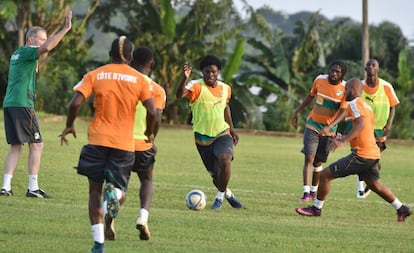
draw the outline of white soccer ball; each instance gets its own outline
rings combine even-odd
[[[196,190],[191,190],[186,196],[186,204],[189,209],[199,211],[204,209],[206,205],[207,200],[206,196],[202,191],[198,190],[194,189]]]

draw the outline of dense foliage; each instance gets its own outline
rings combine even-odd
[[[116,36],[126,35],[137,45],[145,45],[154,49],[156,56],[156,67],[151,76],[167,90],[168,99],[163,121],[170,123],[184,123],[188,115],[187,101],[177,100],[173,96],[176,84],[181,77],[181,66],[184,61],[189,61],[197,71],[198,60],[207,53],[217,54],[224,63],[222,78],[234,88],[231,106],[236,127],[283,131],[303,131],[290,127],[289,120],[294,109],[308,91],[314,78],[319,74],[326,73],[329,62],[335,59],[341,59],[347,62],[349,70],[346,78],[355,77],[364,78],[363,65],[361,61],[361,24],[348,18],[328,19],[318,13],[300,12],[288,15],[266,7],[254,11],[244,0],[244,13],[238,13],[232,0],[149,0],[116,2],[108,0],[74,0],[70,1],[56,0],[33,0],[29,1],[13,0],[0,1],[0,103],[3,99],[7,83],[8,60],[12,52],[23,43],[24,34],[27,28],[35,24],[47,28],[50,37],[62,27],[65,10],[71,8],[75,13],[72,30],[48,56],[41,59],[40,73],[38,81],[38,93],[37,110],[60,114],[65,114],[67,104],[73,93],[72,88],[82,77],[85,72],[107,62],[109,45]],[[413,52],[398,26],[388,21],[375,26],[370,26],[370,57],[378,59],[381,67],[380,76],[393,84],[401,101],[398,107],[392,135],[399,138],[414,138],[412,130],[414,113],[413,108]],[[194,70],[194,78],[200,78],[199,72]],[[87,114],[89,109],[85,106],[83,113]]]

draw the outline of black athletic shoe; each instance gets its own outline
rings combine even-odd
[[[12,190],[8,191],[4,189],[1,189],[0,192],[0,196],[13,196],[13,194]]]
[[[43,190],[39,188],[40,189],[38,189],[34,191],[27,190],[26,195],[26,197],[37,198],[53,198],[50,195],[46,194]]]
[[[411,215],[412,214],[412,210],[407,206],[406,205],[402,205],[397,211],[397,221],[400,222],[404,222],[406,218],[407,217]]]
[[[234,208],[244,208],[244,207],[238,198],[236,198],[233,194],[229,197],[226,197],[226,199],[230,205]]]

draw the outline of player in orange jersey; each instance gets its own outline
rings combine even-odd
[[[146,77],[128,65],[132,57],[133,44],[123,35],[113,41],[110,53],[112,62],[87,73],[79,83],[74,87],[75,93],[70,103],[65,128],[60,136],[62,144],[68,142],[65,136],[72,133],[76,139],[76,132],[74,126],[74,122],[82,103],[93,93],[95,94],[94,104],[95,112],[88,128],[88,144],[83,146],[77,168],[78,174],[87,176],[89,183],[89,214],[94,241],[94,246],[90,253],[104,253],[104,233],[103,214],[109,215],[112,220],[117,216],[120,205],[124,202],[131,170],[135,159],[135,145],[133,137],[134,122],[137,103],[141,101],[147,110],[148,119],[145,134],[150,143],[153,139],[155,115],[155,109],[154,102],[149,89],[149,83]],[[105,180],[104,195],[104,206],[101,205],[102,189]]]
[[[292,117],[291,122],[296,128],[297,126],[299,113],[307,106],[314,101],[312,109],[307,117],[303,140],[303,147],[302,151],[305,156],[303,168],[303,195],[301,199],[302,202],[308,202],[314,199],[318,187],[319,179],[319,175],[322,168],[322,163],[326,162],[329,152],[327,148],[329,144],[329,136],[334,136],[336,133],[337,126],[333,127],[325,136],[320,136],[320,130],[334,120],[339,111],[344,111],[346,107],[344,97],[345,81],[343,80],[347,69],[345,63],[341,61],[333,61],[329,67],[329,73],[326,75],[320,75],[315,79],[312,87],[309,93],[302,102],[296,109]],[[312,186],[309,178],[313,168],[313,173]]]
[[[298,214],[305,216],[320,216],[326,198],[330,190],[331,181],[337,178],[344,177],[355,174],[365,181],[369,188],[394,207],[397,211],[397,221],[402,222],[412,214],[412,210],[407,206],[402,204],[400,200],[379,180],[379,171],[378,166],[381,154],[373,134],[375,120],[371,108],[361,97],[363,87],[359,79],[353,78],[346,83],[345,94],[346,100],[349,104],[347,112],[352,121],[352,127],[347,134],[333,140],[329,147],[333,151],[337,148],[343,146],[346,142],[350,142],[352,152],[348,155],[331,164],[320,173],[320,183],[316,198],[312,206],[295,209]]]

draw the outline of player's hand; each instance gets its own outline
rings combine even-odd
[[[154,143],[155,136],[153,135],[155,134],[149,134],[151,135],[146,135],[147,137],[148,138],[144,141],[147,143]]]
[[[319,132],[320,137],[321,136],[325,136],[329,134],[330,130],[330,127],[328,126],[323,127]]]
[[[291,119],[290,123],[296,128],[297,128],[298,120],[298,115],[296,114],[294,114]]]
[[[190,63],[186,62],[183,65],[183,72],[184,76],[188,79],[190,76],[192,72],[192,67],[188,64]]]
[[[70,30],[72,26],[72,20],[71,22],[72,16],[72,11],[70,10],[68,11],[67,11],[65,19],[65,25],[64,29],[66,30]]]
[[[329,145],[329,150],[333,152],[338,148],[342,147],[344,144],[343,139],[342,141],[342,137],[338,138],[336,138],[332,140],[332,141]]]
[[[61,145],[62,147],[63,143],[67,145],[68,145],[68,140],[66,139],[66,135],[71,133],[74,137],[75,138],[77,138],[75,129],[73,128],[75,127],[68,127],[70,128],[65,128],[62,132],[58,137],[60,137],[61,141]]]
[[[237,133],[234,129],[231,128],[230,131],[230,133],[232,137],[234,145],[237,145],[239,141],[239,137]]]

